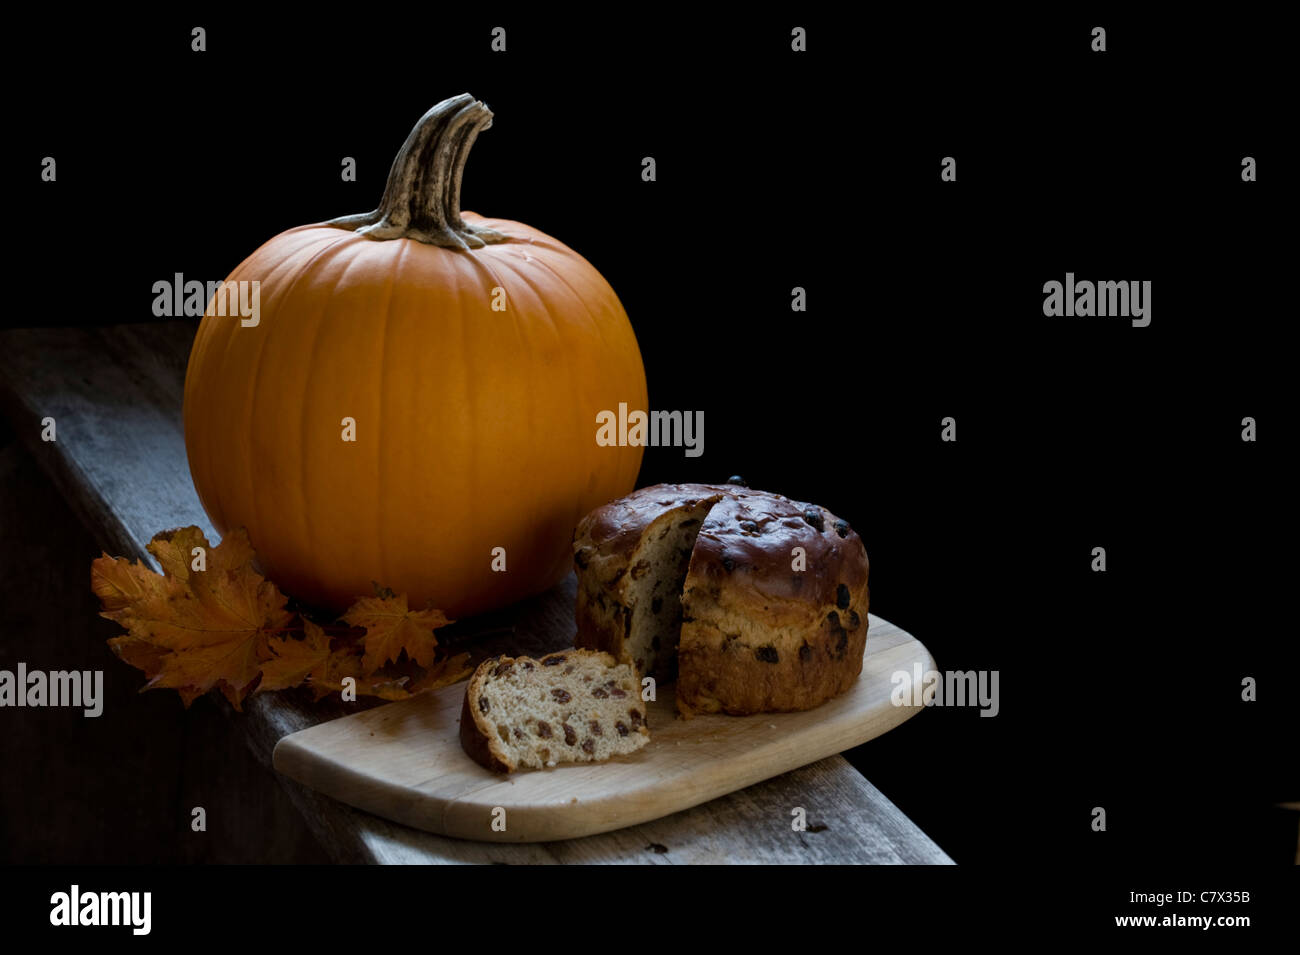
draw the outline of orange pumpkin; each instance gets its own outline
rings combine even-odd
[[[217,313],[231,310],[215,295],[199,327],[188,365],[183,404],[189,465],[201,502],[218,532],[247,527],[265,574],[287,592],[311,603],[339,610],[380,584],[458,617],[506,604],[553,586],[570,568],[572,528],[587,511],[634,488],[643,448],[597,446],[597,413],[646,406],[645,374],[634,332],[613,289],[585,259],[552,237],[521,223],[459,212],[460,179],[469,148],[493,116],[484,104],[464,94],[434,106],[417,124],[393,164],[381,204],[371,213],[290,229],[255,250],[226,281],[260,283],[258,323]]]

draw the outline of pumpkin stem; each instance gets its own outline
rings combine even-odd
[[[375,240],[406,238],[444,247],[466,250],[506,241],[510,237],[483,226],[464,222],[460,212],[460,190],[466,158],[479,132],[491,126],[493,115],[486,105],[466,93],[440,102],[423,115],[405,141],[393,163],[379,207],[372,212],[331,219],[325,225],[353,231]]]

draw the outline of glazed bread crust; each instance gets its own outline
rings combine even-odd
[[[658,485],[640,490],[588,514],[575,532],[575,561],[578,577],[578,645],[598,648],[653,675],[667,672],[664,659],[638,660],[645,643],[634,625],[640,611],[632,597],[631,574],[663,527],[704,512],[692,548],[681,594],[680,643],[672,657],[677,665],[677,708],[683,716],[720,711],[734,715],[809,709],[848,689],[860,674],[867,629],[869,560],[861,540],[848,524],[823,508],[735,485]]]
[[[825,509],[774,495],[752,493],[723,499],[708,514],[697,540],[683,591],[684,614],[679,653],[678,708],[683,715],[719,711],[737,715],[809,709],[846,690],[860,675],[867,631],[868,559],[860,539],[847,525]]]

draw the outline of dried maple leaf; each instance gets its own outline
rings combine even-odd
[[[432,664],[429,668],[413,667],[420,674],[414,680],[408,675],[365,671],[361,647],[345,645],[330,652],[330,642],[323,629],[309,620],[303,619],[306,640],[269,641],[273,652],[282,656],[283,677],[276,667],[281,665],[279,660],[264,669],[264,679],[257,692],[296,685],[306,679],[318,700],[331,693],[344,691],[346,678],[353,679],[352,689],[359,695],[375,696],[387,700],[399,700],[453,683],[469,675],[468,653]]]
[[[446,686],[462,680],[471,674],[474,668],[469,665],[470,654],[464,653],[435,663],[425,670],[424,674],[406,687],[407,691],[412,695]]]
[[[379,596],[360,598],[342,618],[349,625],[365,628],[363,669],[368,673],[373,673],[390,661],[396,662],[404,649],[408,658],[423,667],[432,666],[437,645],[434,630],[451,622],[441,611],[433,609],[415,611],[409,610],[406,595],[394,595],[389,591],[382,591]]]
[[[261,664],[262,680],[257,688],[257,692],[280,690],[298,686],[311,677],[323,678],[327,672],[331,654],[330,639],[321,627],[308,620],[303,619],[304,637],[300,640],[289,638],[273,638],[268,640],[268,647],[273,657]]]
[[[218,686],[236,708],[261,671],[262,663],[274,657],[266,640],[286,629],[294,618],[285,608],[286,599],[274,585],[252,570],[253,552],[243,529],[233,531],[217,546],[212,548],[198,527],[187,527],[158,534],[147,547],[165,571],[161,577],[140,563],[104,555],[92,563],[92,588],[105,606],[101,615],[126,627],[128,634],[108,642],[123,660],[144,670],[150,681],[145,688],[165,687],[179,690],[186,705],[196,696]],[[191,568],[195,547],[205,549],[206,569],[198,571]]]
[[[108,640],[110,647],[120,659],[144,672],[147,678],[151,680],[162,672],[164,658],[170,652],[145,640],[127,635]]]
[[[392,677],[365,672],[362,661],[362,647],[345,644],[328,655],[308,674],[308,682],[317,700],[333,692],[342,692],[345,688],[345,680],[350,678],[353,682],[351,688],[356,694],[376,696],[390,700],[405,699],[410,695],[404,688],[409,678],[405,676]],[[310,632],[322,629],[310,621],[304,620],[304,627]]]
[[[123,625],[128,633],[108,641],[121,660],[146,672],[146,688],[176,688],[186,706],[202,694],[216,687],[237,710],[255,685],[258,693],[309,684],[318,698],[349,686],[357,693],[394,701],[455,682],[469,674],[466,654],[437,661],[434,630],[451,622],[438,610],[410,611],[406,598],[378,588],[376,597],[359,599],[343,619],[354,628],[331,637],[324,628],[287,610],[285,596],[252,569],[254,553],[243,529],[234,530],[214,549],[195,526],[158,534],[148,547],[164,570],[162,576],[138,563],[105,555],[92,563],[92,587],[103,603],[102,615]],[[205,549],[204,570],[192,569],[196,547]],[[301,638],[289,633],[301,629]]]

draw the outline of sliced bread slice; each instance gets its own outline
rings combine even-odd
[[[650,741],[646,705],[641,700],[638,674],[630,664],[619,664],[606,652],[571,649],[536,659],[524,656],[491,658],[480,665],[468,682],[460,722],[460,739],[465,752],[478,763],[496,772],[509,773],[517,769],[553,767],[562,762],[595,762],[634,752]]]

